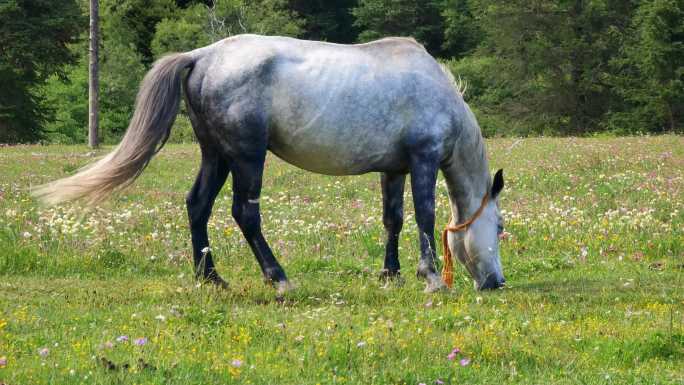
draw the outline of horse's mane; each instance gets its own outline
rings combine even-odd
[[[460,77],[460,75],[456,78],[446,64],[440,62],[439,64],[442,70],[445,74],[457,92],[463,97],[464,97],[467,90],[467,82]]]
[[[464,106],[470,116],[468,117],[473,120],[473,124],[468,126],[469,130],[467,131],[469,135],[472,135],[473,139],[472,144],[482,159],[486,162],[486,147],[481,130],[475,119],[474,115],[465,101],[464,102]],[[456,78],[446,64],[440,62],[439,64],[442,70],[456,91],[462,98],[464,97],[468,87],[467,82],[459,76]]]

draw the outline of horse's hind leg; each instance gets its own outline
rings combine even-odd
[[[438,160],[428,156],[414,156],[411,161],[410,171],[411,173],[411,184],[417,223],[419,231],[421,254],[418,268],[417,275],[427,280],[426,292],[433,292],[446,287],[437,273],[435,265],[436,254],[434,234],[435,218],[435,192],[437,176],[439,165]]]
[[[261,226],[260,204],[259,203],[264,167],[265,153],[257,159],[236,159],[232,167],[233,177],[233,200],[232,213],[255,256],[260,265],[265,278],[276,286],[279,295],[290,288],[287,278],[284,271],[274,256],[262,233]]]
[[[381,182],[383,198],[383,222],[386,232],[386,237],[384,268],[382,270],[380,275],[381,279],[397,277],[400,275],[400,265],[398,257],[398,247],[399,237],[403,224],[403,202],[404,188],[406,176],[402,174],[395,174],[381,173]]]
[[[222,286],[226,286],[225,282],[215,270],[212,254],[209,248],[207,225],[215,199],[226,180],[230,169],[230,163],[215,154],[210,154],[203,151],[201,167],[194,184],[186,199],[187,208],[190,225],[193,250],[193,258],[196,277],[200,279],[207,280]]]

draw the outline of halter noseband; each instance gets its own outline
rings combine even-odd
[[[489,200],[489,192],[487,192],[483,198],[480,206],[474,214],[469,219],[464,222],[459,224],[451,225],[451,220],[445,228],[442,235],[443,251],[443,259],[444,265],[442,271],[442,278],[447,287],[451,288],[453,284],[453,259],[448,243],[448,232],[458,232],[466,230],[482,213]]]

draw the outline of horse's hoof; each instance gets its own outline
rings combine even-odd
[[[276,297],[278,298],[282,298],[286,293],[296,289],[296,285],[295,285],[289,281],[285,280],[287,281],[281,281],[274,283],[274,285],[276,289]]]
[[[427,275],[427,282],[426,287],[424,290],[425,293],[433,293],[443,291],[447,291],[447,286],[437,274]]]
[[[403,277],[401,276],[399,271],[391,271],[387,269],[382,269],[379,274],[379,281],[384,284],[380,287],[383,289],[389,289],[393,287],[400,287],[404,285],[405,281]]]
[[[217,274],[215,274],[211,276],[206,278],[206,281],[211,283],[215,286],[220,289],[227,289],[229,288],[229,284]]]
[[[401,278],[400,270],[394,271],[392,271],[388,269],[383,269],[379,272],[378,276],[380,280],[384,282],[390,280]]]

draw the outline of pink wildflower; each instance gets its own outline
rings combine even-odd
[[[457,355],[458,354],[460,353],[460,349],[457,347],[453,349],[452,350],[448,355],[447,358],[451,361],[455,360]]]

